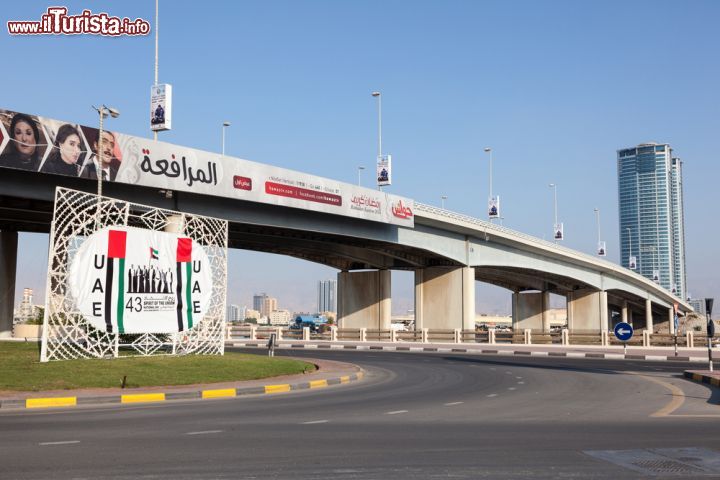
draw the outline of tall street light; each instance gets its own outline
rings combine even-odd
[[[225,156],[225,142],[226,128],[230,126],[230,122],[226,121],[222,123],[222,156]]]
[[[556,231],[554,230],[558,228],[557,200],[557,185],[553,183],[550,183],[548,187],[553,188],[554,194],[554,216],[553,237],[556,243],[558,239],[559,239]]]
[[[605,250],[601,243],[600,216],[600,212],[598,208],[594,208],[596,219],[598,239],[597,242],[597,252],[598,256],[605,256]]]
[[[361,184],[361,172],[366,168],[363,166],[359,166],[357,167],[358,173],[358,186],[362,185]]]
[[[377,101],[378,109],[378,158],[382,157],[382,120],[381,97],[381,93],[378,91],[374,91],[371,95],[376,98],[377,98],[378,102]]]
[[[489,200],[488,205],[489,203],[488,214],[489,220],[492,221],[496,216],[491,215],[491,205],[494,205],[493,198],[493,191],[492,174],[493,152],[491,147],[484,148],[484,152],[489,154]],[[499,212],[495,212],[498,214],[499,216]]]
[[[103,161],[104,150],[103,141],[103,122],[105,117],[109,115],[113,118],[119,117],[120,113],[116,108],[107,107],[104,104],[98,107],[92,106],[99,114],[99,127],[97,143],[97,149],[95,163],[97,182],[97,202],[95,222],[96,222],[96,229],[100,229],[101,203],[102,193]]]
[[[448,197],[444,195],[442,196],[441,197],[441,208],[444,209],[445,207],[445,201]]]
[[[92,108],[98,112],[99,116],[99,129],[97,142],[96,163],[95,165],[96,169],[96,174],[98,182],[97,196],[102,197],[102,176],[104,161],[103,163],[104,148],[102,148],[102,142],[104,122],[104,118],[109,115],[113,118],[119,117],[120,113],[116,108],[107,107],[104,104],[98,107],[93,106]]]
[[[628,267],[632,269],[632,264],[631,260],[632,256],[632,244],[631,229],[630,227],[626,227],[627,234],[628,236],[629,246],[628,263]]]

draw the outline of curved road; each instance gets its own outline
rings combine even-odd
[[[720,466],[720,396],[716,390],[678,378],[687,364],[527,358],[445,354],[284,350],[277,354],[352,362],[367,370],[363,381],[323,389],[231,399],[128,406],[88,407],[69,410],[0,412],[0,479],[74,478],[153,479],[220,478],[303,479],[546,478],[578,478],[595,479],[648,478],[657,473],[674,473],[676,478],[719,478]]]

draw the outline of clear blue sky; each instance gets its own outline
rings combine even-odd
[[[610,260],[618,262],[616,149],[648,141],[669,142],[684,164],[688,289],[695,297],[718,296],[718,202],[720,114],[720,1],[479,1],[440,0],[195,2],[160,0],[160,81],[174,84],[174,131],[160,134],[161,140],[207,150],[220,151],[221,123],[228,119],[227,154],[355,183],[359,164],[372,169],[377,149],[376,103],[369,93],[379,89],[383,95],[383,150],[393,155],[394,184],[388,191],[434,205],[447,194],[446,208],[483,217],[488,193],[488,163],[482,147],[494,149],[494,191],[501,196],[505,226],[550,239],[553,218],[551,182],[558,184],[559,218],[565,223],[566,245],[592,254],[597,236],[593,208],[599,208]],[[0,80],[1,107],[91,125],[98,121],[91,104],[113,105],[123,112],[110,128],[138,136],[148,136],[149,88],[153,81],[154,36],[111,38],[76,36],[10,37],[4,30],[0,36],[5,68]],[[279,298],[281,308],[314,310],[316,280],[335,277],[333,269],[258,253],[231,252],[229,302],[250,305],[252,293],[264,291]],[[17,287],[30,286],[44,296],[47,236],[23,235]],[[63,2],[73,14],[83,9],[154,21],[154,0],[111,2]],[[36,20],[52,3],[33,1],[4,3],[1,16],[6,20]],[[509,311],[509,293],[500,289],[479,289],[478,311]],[[411,274],[394,275],[394,313],[412,307]]]

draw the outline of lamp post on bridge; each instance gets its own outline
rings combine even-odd
[[[445,207],[445,201],[448,197],[444,195],[442,196],[441,197],[441,208],[444,209]]]
[[[551,182],[548,187],[553,188],[554,197],[553,195],[554,201],[554,217],[553,238],[556,244],[558,240],[563,240],[563,234],[564,236],[562,225],[558,223],[557,202],[557,185]]]
[[[358,175],[358,186],[362,185],[361,184],[361,172],[366,168],[363,166],[359,166],[357,167]]]
[[[222,123],[222,156],[225,156],[225,148],[226,128],[231,125],[230,122],[226,121]]]
[[[99,124],[98,137],[96,145],[97,150],[95,159],[95,163],[97,182],[97,195],[96,228],[99,228],[100,222],[100,217],[102,190],[103,164],[104,147],[103,134],[104,118],[109,115],[113,118],[119,117],[120,113],[117,109],[102,104],[98,107],[93,106],[91,107],[99,113]]]

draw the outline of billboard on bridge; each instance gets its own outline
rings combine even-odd
[[[414,226],[414,204],[412,200],[383,192],[301,172],[185,147],[105,130],[99,139],[99,129],[62,121],[0,109],[0,167],[29,170],[41,173],[65,175],[97,180],[99,170],[104,180],[160,189],[195,193],[309,210],[410,227]]]

